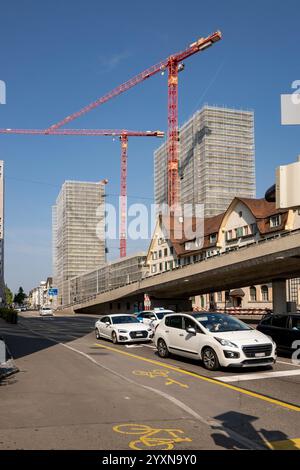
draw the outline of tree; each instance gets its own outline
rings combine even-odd
[[[12,292],[8,287],[9,286],[5,285],[5,302],[7,305],[11,305],[13,302],[14,296]]]
[[[22,305],[27,296],[24,291],[22,287],[19,287],[18,293],[14,295],[14,303],[16,303],[20,305]]]

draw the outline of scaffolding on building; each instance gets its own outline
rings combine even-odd
[[[204,217],[210,217],[225,211],[234,197],[241,197],[254,198],[256,194],[255,181],[254,136],[254,115],[252,111],[246,111],[221,107],[205,106],[197,112],[180,128],[179,167],[181,204],[204,204]],[[154,152],[155,194],[155,203],[159,205],[167,202],[167,145],[165,143]]]

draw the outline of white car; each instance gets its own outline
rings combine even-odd
[[[146,325],[148,325],[153,329],[155,329],[157,325],[158,325],[165,315],[168,314],[175,313],[174,311],[162,308],[153,308],[155,309],[142,311],[138,313],[137,318],[138,320]]]
[[[160,357],[165,358],[171,353],[191,358],[202,360],[204,367],[209,370],[216,370],[220,367],[231,367],[272,366],[276,361],[276,345],[271,338],[256,330],[239,320],[229,315],[198,312],[191,314],[175,314],[165,316],[156,329],[154,339]]]
[[[95,333],[97,339],[103,338],[110,339],[115,345],[119,342],[126,343],[143,341],[147,341],[153,339],[153,330],[138,321],[135,315],[123,314],[111,314],[100,318],[95,324]]]
[[[39,312],[40,316],[53,316],[53,309],[51,307],[45,306],[41,308]]]

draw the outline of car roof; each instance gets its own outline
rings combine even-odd
[[[105,314],[101,315],[102,317],[109,316],[113,317],[124,316],[133,316],[134,318],[134,314],[130,313],[121,313],[115,314],[117,313],[113,313],[109,314]]]
[[[215,312],[210,312],[202,311],[200,312],[174,312],[167,315],[165,316],[178,315],[188,315],[193,316],[197,314],[210,315],[215,315],[219,313]]]

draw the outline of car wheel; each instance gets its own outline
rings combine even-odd
[[[114,332],[112,332],[112,340],[113,344],[117,344],[118,342],[117,334]]]
[[[98,328],[97,329],[96,327],[95,332],[96,339],[100,339],[100,336]]]
[[[167,358],[169,355],[169,351],[167,346],[164,340],[163,339],[159,339],[157,345],[158,355],[162,358]]]
[[[215,370],[219,369],[220,366],[219,361],[217,355],[213,349],[209,347],[205,347],[202,353],[202,359],[204,367],[208,370],[214,371]]]

